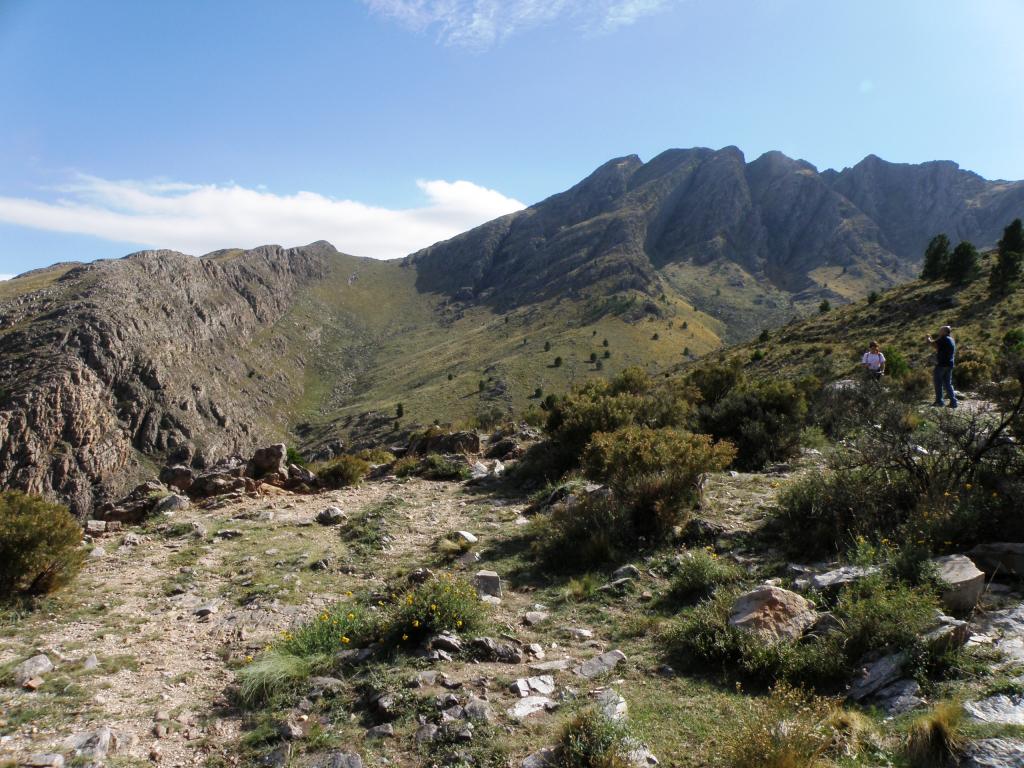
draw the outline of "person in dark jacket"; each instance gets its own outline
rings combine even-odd
[[[943,391],[948,397],[948,407],[956,408],[958,404],[952,382],[952,375],[955,359],[956,345],[951,333],[951,327],[947,325],[940,328],[937,338],[927,337],[928,342],[934,345],[936,352],[936,359],[933,374],[933,379],[935,390],[935,401],[932,406],[940,407],[944,405],[943,398]]]

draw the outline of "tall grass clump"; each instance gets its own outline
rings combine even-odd
[[[718,587],[736,584],[744,579],[744,570],[734,562],[720,557],[714,552],[706,549],[699,549],[686,552],[679,556],[673,566],[670,585],[665,602],[674,605],[689,603],[710,596]]]
[[[48,594],[68,584],[78,574],[84,562],[84,554],[81,546],[82,530],[66,507],[19,491],[2,491],[0,495],[0,600]]]
[[[552,762],[552,768],[628,768],[630,762],[628,758],[630,743],[628,731],[624,723],[612,720],[599,711],[587,709],[578,713],[564,725],[559,736]]]
[[[370,464],[365,460],[356,456],[346,454],[316,466],[314,470],[321,483],[331,488],[342,488],[360,484],[369,472]]]
[[[965,741],[962,730],[963,708],[954,702],[943,702],[913,721],[910,726],[905,747],[905,754],[911,768],[941,768],[959,765]]]

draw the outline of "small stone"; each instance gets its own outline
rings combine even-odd
[[[218,532],[214,535],[218,538],[227,540],[228,539],[234,539],[242,537],[243,535],[242,531],[235,529],[225,529]]]
[[[409,682],[408,687],[415,688],[430,686],[435,685],[439,672],[432,670],[421,671]]]
[[[550,614],[544,611],[528,611],[523,618],[523,623],[529,626],[535,626],[548,620],[550,615]]]
[[[393,737],[394,735],[394,728],[390,723],[386,723],[368,729],[365,734],[365,738],[370,739],[379,739]]]
[[[871,702],[882,709],[889,716],[899,715],[921,706],[924,702],[919,696],[920,686],[915,680],[903,679],[895,682],[878,691],[872,698]]]
[[[527,698],[530,694],[530,687],[526,680],[527,679],[518,679],[509,686],[512,693],[520,698]]]
[[[907,660],[906,654],[898,653],[885,656],[863,667],[855,677],[847,696],[854,701],[859,701],[887,686],[898,679]]]
[[[162,722],[169,721],[171,718],[169,711],[164,709],[156,711],[154,715],[154,722]]]
[[[562,659],[540,662],[529,665],[529,670],[542,673],[568,670],[574,662],[572,659],[565,658]]]
[[[102,558],[106,556],[106,551],[102,547],[98,546],[89,551],[89,558],[97,559]]]
[[[458,636],[448,633],[443,633],[433,637],[428,640],[428,647],[432,649],[436,649],[445,651],[449,653],[461,653],[463,649],[463,645],[461,640]]]
[[[485,594],[480,596],[480,601],[493,606],[497,606],[501,604],[501,598],[496,597],[492,595]]]
[[[300,723],[288,719],[278,725],[277,732],[281,739],[288,741],[300,740],[304,738],[305,734]]]
[[[190,507],[190,502],[188,498],[184,496],[172,493],[160,500],[154,507],[154,513],[171,515],[175,512],[184,510]]]
[[[338,507],[334,506],[329,506],[318,513],[316,517],[316,522],[325,526],[331,526],[339,524],[343,522],[348,518],[345,512]]]
[[[488,702],[482,699],[475,697],[470,697],[464,708],[466,717],[472,721],[490,723],[494,721],[494,714]]]
[[[455,531],[452,538],[456,541],[463,542],[470,545],[477,543],[478,537],[467,531]]]
[[[474,577],[474,583],[480,596],[484,595],[501,598],[502,594],[502,589],[501,580],[496,572],[488,570],[479,570]]]
[[[11,675],[16,685],[23,685],[32,679],[46,674],[53,670],[54,666],[49,657],[44,654],[38,654],[17,665],[12,671]]]
[[[209,603],[198,608],[193,611],[194,615],[200,618],[205,618],[218,612],[219,606],[215,603]]]
[[[100,520],[86,520],[84,527],[84,532],[91,536],[101,535],[107,531],[107,522]]]
[[[553,693],[555,689],[554,678],[550,675],[532,676],[526,680],[529,689],[543,695],[549,695]]]
[[[514,719],[521,720],[539,712],[545,711],[554,703],[545,696],[530,696],[520,700],[514,705],[507,710],[508,715]]]
[[[30,755],[17,765],[27,768],[64,768],[65,762],[63,755],[52,753],[39,753]]]
[[[438,726],[428,723],[420,726],[417,730],[414,737],[416,744],[424,744],[432,742],[436,740],[438,736],[439,730]]]
[[[87,671],[95,670],[99,665],[98,657],[94,654],[90,654],[83,662],[83,669]]]
[[[361,757],[358,753],[346,752],[337,752],[332,755],[324,768],[363,768],[363,762]]]
[[[564,628],[564,633],[576,640],[580,641],[592,639],[595,636],[592,630],[584,628]]]
[[[614,571],[611,576],[611,581],[617,581],[623,579],[638,579],[642,576],[640,570],[635,566],[630,564],[621,567]]]
[[[521,764],[521,768],[550,768],[556,764],[558,750],[554,747],[545,747],[526,757]]]
[[[22,686],[24,690],[33,691],[33,692],[41,688],[45,681],[40,677],[36,677],[25,681]]]
[[[628,577],[625,577],[608,582],[599,587],[598,591],[602,592],[623,593],[627,592],[632,587],[633,579]]]
[[[616,649],[602,654],[585,662],[574,670],[576,674],[586,678],[591,679],[610,672],[619,664],[626,660],[626,655],[620,650]]]
[[[627,716],[628,707],[624,698],[613,689],[609,688],[595,692],[594,697],[596,700],[599,709],[606,718],[615,721],[622,720]]]

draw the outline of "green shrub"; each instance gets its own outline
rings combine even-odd
[[[627,729],[623,723],[611,720],[598,711],[588,709],[580,712],[565,724],[560,734],[552,764],[554,768],[628,768],[629,738]]]
[[[780,540],[789,554],[805,558],[831,555],[848,549],[858,537],[870,537],[890,535],[907,519],[909,511],[916,507],[917,497],[914,489],[900,472],[890,473],[888,484],[879,482],[875,474],[863,468],[810,473],[792,481],[780,492],[777,505],[771,512],[773,523],[780,535]]]
[[[420,465],[420,459],[414,456],[404,456],[396,461],[392,466],[391,470],[394,475],[401,478],[407,477],[415,475]]]
[[[706,473],[723,469],[732,459],[735,453],[731,445],[725,442],[713,443],[709,437],[674,429],[653,429],[645,427],[629,426],[610,433],[596,433],[584,452],[582,463],[585,474],[590,478],[608,483],[618,500],[629,508],[632,535],[662,540],[672,532],[673,527],[685,522],[686,513],[700,500],[701,479]]]
[[[548,515],[535,515],[528,530],[533,554],[553,570],[575,570],[612,561],[621,547],[622,532],[629,524],[623,509],[609,498],[600,496],[589,496],[571,505],[557,505]]]
[[[464,463],[448,459],[438,454],[430,454],[420,462],[416,473],[425,479],[438,481],[445,480],[464,480],[469,478],[471,474],[469,467]]]
[[[241,705],[248,708],[256,708],[267,704],[294,691],[315,672],[314,662],[309,659],[285,652],[271,649],[267,651],[238,671],[238,698]],[[326,666],[326,660],[320,659],[321,664]]]
[[[363,646],[373,640],[377,634],[376,619],[361,606],[351,601],[336,604],[321,611],[316,618],[307,622],[296,629],[283,633],[280,640],[274,643],[273,648],[282,653],[303,657],[331,655],[343,649]]]
[[[301,467],[307,466],[307,461],[303,455],[298,450],[292,446],[287,446],[286,458],[287,464],[294,464]]]
[[[909,364],[902,352],[893,346],[889,345],[882,348],[882,353],[885,358],[885,374],[895,380],[902,380],[910,373],[911,369]]]
[[[808,408],[805,392],[790,382],[770,380],[761,382],[744,382],[734,387],[711,407],[702,406],[699,415],[701,430],[719,439],[727,440],[735,446],[737,453],[735,463],[739,469],[756,470],[770,462],[788,459],[798,452],[800,445],[800,432],[806,423]]]
[[[954,373],[955,387],[971,390],[988,383],[992,380],[995,363],[993,358],[977,348],[962,346],[958,351]]]
[[[687,603],[710,596],[718,587],[737,583],[743,579],[745,573],[736,563],[721,558],[713,552],[705,549],[688,551],[678,558],[672,572],[667,601],[673,604]]]
[[[410,589],[403,594],[397,595],[393,604],[386,608],[381,624],[381,639],[387,647],[395,649],[414,648],[427,637],[444,632],[471,633],[483,628],[486,614],[474,586],[464,579],[443,574]]]
[[[358,458],[372,465],[379,465],[390,464],[395,461],[395,457],[393,453],[381,447],[362,449],[353,455]]]
[[[868,652],[882,650],[906,650],[919,659],[927,655],[918,638],[934,619],[938,601],[931,589],[912,587],[880,572],[842,590],[831,611],[837,620],[836,629],[822,636],[805,639],[801,642],[782,641],[771,643],[728,624],[728,617],[738,592],[732,589],[720,589],[681,619],[666,636],[669,653],[681,663],[695,667],[719,669],[725,677],[766,685],[784,682],[832,691],[848,680],[856,664]]]
[[[360,484],[369,472],[370,466],[368,462],[361,458],[351,455],[343,455],[318,466],[315,471],[320,481],[329,488],[341,488]]]
[[[2,491],[0,495],[0,600],[24,595],[33,596],[47,594],[69,583],[79,573],[84,561],[84,554],[81,548],[82,530],[66,507],[17,491]]]

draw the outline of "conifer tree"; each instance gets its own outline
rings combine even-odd
[[[1022,261],[1024,257],[1024,227],[1022,221],[1018,218],[1005,228],[1002,239],[998,243],[997,260],[990,274],[989,289],[991,294],[997,296],[1005,295],[1011,291],[1019,280],[1021,275]]]
[[[976,278],[978,273],[978,252],[974,245],[967,241],[962,241],[952,253],[946,266],[944,277],[954,284],[965,284]]]
[[[939,234],[932,238],[925,252],[921,278],[925,280],[936,280],[945,277],[950,257],[950,242],[946,234]]]

